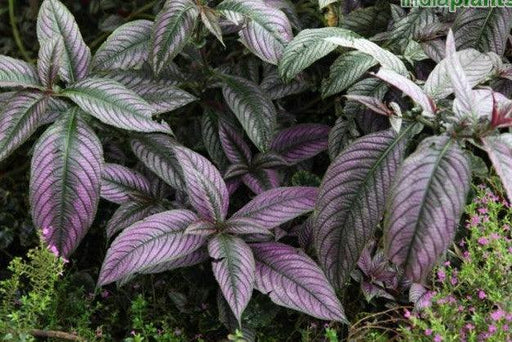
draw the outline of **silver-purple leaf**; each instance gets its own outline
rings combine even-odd
[[[121,205],[114,213],[107,223],[106,230],[108,240],[113,237],[117,232],[121,231],[135,223],[149,216],[165,211],[165,208],[161,205],[157,203],[143,202],[137,202],[127,202]]]
[[[388,108],[384,102],[375,97],[369,96],[348,94],[344,96],[349,100],[355,101],[360,103],[375,113],[380,114],[386,116],[390,116],[394,113],[390,108]]]
[[[493,64],[491,59],[488,55],[473,49],[468,49],[455,52],[459,60],[465,75],[471,87],[483,82],[489,77],[493,69]],[[447,57],[437,64],[430,74],[425,83],[424,90],[427,95],[435,100],[443,99],[454,92],[450,79],[449,72],[451,67]]]
[[[150,47],[150,61],[154,71],[158,76],[166,64],[178,55],[188,42],[194,31],[199,13],[197,6],[194,1],[188,0],[167,0],[155,20],[152,31]]]
[[[117,28],[98,49],[95,54],[92,61],[92,68],[98,70],[123,69],[138,67],[148,59],[149,44],[153,22],[146,20],[136,20],[127,23]]]
[[[277,171],[272,169],[261,169],[257,170],[253,170],[250,172],[242,175],[242,181],[250,190],[256,194],[260,194],[268,190],[276,188],[280,185],[279,175]]]
[[[102,78],[89,78],[82,81],[75,83],[63,91],[63,94],[73,100],[84,111],[105,123],[119,128],[141,132],[154,132],[173,133],[166,122],[158,123],[151,118],[155,111],[144,99],[118,82]]]
[[[271,230],[266,227],[260,225],[257,221],[247,217],[242,217],[240,218],[231,218],[226,222],[225,222],[223,226],[224,232],[237,235],[244,234],[259,234],[272,235]]]
[[[225,155],[220,138],[219,133],[218,121],[218,116],[216,112],[210,109],[205,109],[202,117],[201,124],[202,141],[205,148],[212,161],[216,164],[219,169],[223,170],[229,163],[229,161]]]
[[[260,84],[261,89],[265,91],[269,98],[273,100],[280,99],[284,97],[301,93],[309,89],[310,85],[303,79],[297,78],[287,83],[284,83],[279,74],[277,69],[273,69],[266,74]]]
[[[200,248],[204,243],[203,238],[193,235],[185,235],[184,231],[188,225],[196,219],[197,215],[190,211],[181,209],[167,211],[150,216],[134,224],[122,231],[112,243],[106,254],[100,273],[98,281],[99,286],[113,282],[152,266],[184,256]]]
[[[236,116],[250,139],[260,151],[265,152],[269,147],[271,139],[277,125],[277,112],[272,102],[264,92],[254,83],[246,79],[236,76],[223,75],[222,78],[224,82],[222,88],[225,101]]]
[[[310,158],[327,149],[328,145],[328,138],[330,127],[322,124],[299,124],[283,130],[282,130],[275,135],[271,144],[271,150],[277,152],[290,164],[295,164]]]
[[[412,127],[405,129],[397,136],[392,129],[367,135],[355,141],[339,154],[326,171],[321,185],[315,212],[314,225],[314,240],[320,263],[333,286],[338,289],[342,288],[345,282],[350,279],[350,274],[355,267],[363,249],[372,236],[384,213],[386,198],[396,172],[404,156],[409,134]]]
[[[256,264],[255,286],[258,291],[269,295],[272,301],[279,305],[303,312],[320,319],[347,322],[343,309],[334,291],[319,266],[308,256],[303,252],[290,246],[276,242],[267,242],[263,243],[255,243],[250,245],[253,251]]]
[[[505,189],[509,201],[512,202],[512,133],[504,133],[497,136],[489,136],[482,138],[484,148],[488,154],[493,166],[500,178]]]
[[[240,324],[242,314],[250,299],[253,291],[255,272],[255,261],[250,247],[241,239],[232,235],[218,234],[209,241],[208,246],[209,255],[213,258],[212,263],[213,272],[223,294],[235,316]]]
[[[79,81],[85,78],[89,72],[89,67],[91,59],[91,55],[90,50],[84,42],[75,19],[69,10],[58,0],[44,0],[40,8],[37,23],[37,34],[40,45],[43,46],[49,43],[52,39],[61,38],[64,47],[62,55],[60,59],[60,75],[62,79],[69,83]]]
[[[217,232],[217,228],[215,224],[209,221],[204,220],[202,219],[198,219],[190,224],[185,230],[185,234],[189,234],[203,236],[208,236],[213,234]]]
[[[57,37],[50,40],[44,45],[40,48],[38,58],[37,65],[39,78],[41,82],[46,88],[51,89],[53,84],[56,79],[58,75],[61,64],[60,63],[62,56],[64,52],[64,45],[61,37]]]
[[[224,176],[223,176],[225,180],[230,179],[232,179],[243,175],[249,172],[249,167],[245,164],[232,164],[228,166],[224,172]]]
[[[33,65],[21,60],[16,59],[6,56],[0,55],[0,87],[16,87],[31,88],[29,87],[39,88],[41,85],[37,72]]]
[[[150,104],[153,109],[155,114],[163,113],[171,111],[184,106],[198,99],[191,94],[177,87],[159,84],[155,82],[152,84],[145,84],[132,87],[131,90],[132,90]]]
[[[420,87],[410,80],[403,76],[391,70],[381,68],[375,76],[394,86],[400,90],[408,96],[422,108],[426,115],[433,116],[436,111],[436,107],[434,101],[430,97],[426,95]]]
[[[148,267],[142,269],[139,273],[146,274],[159,273],[172,270],[179,268],[188,267],[193,266],[208,260],[209,255],[206,248],[201,248],[181,257],[180,257],[167,261]]]
[[[238,132],[235,127],[228,123],[224,120],[219,120],[218,124],[219,128],[219,136],[222,147],[229,161],[234,164],[240,164],[249,165],[252,158],[252,154],[250,148],[244,140],[243,135]]]
[[[193,207],[195,208],[200,216],[208,220],[219,221],[223,221],[226,216],[229,204],[229,194],[225,183],[220,173],[210,161],[196,152],[184,147],[175,145],[172,150],[181,167],[187,188],[187,194]]]
[[[47,244],[56,248],[60,255],[68,257],[79,244],[94,220],[100,196],[101,175],[103,160],[102,148],[99,140],[92,129],[78,116],[79,110],[75,107],[69,111],[64,118],[56,122],[45,131],[36,144],[32,160],[30,182],[30,199],[32,215],[35,227],[42,230],[42,235]]]
[[[464,8],[456,14],[458,14],[453,24],[453,28],[458,49],[474,48],[480,51],[485,52],[492,51],[501,56],[505,52],[506,44],[512,24],[512,9],[505,7],[497,7],[493,8]]]
[[[241,42],[252,52],[264,61],[276,65],[281,57],[285,48],[286,44],[292,40],[293,35],[290,23],[287,17],[281,10],[267,5],[264,1],[254,0],[225,0],[216,7],[226,18],[238,25],[244,24],[239,32]]]
[[[152,194],[150,188],[150,182],[145,176],[138,172],[124,166],[110,163],[105,163],[102,174],[101,197],[117,204],[122,204],[127,202],[152,198]]]
[[[423,282],[440,256],[448,247],[454,236],[456,227],[463,211],[470,183],[471,173],[467,157],[454,140],[447,136],[436,136],[424,140],[418,147],[416,151],[404,161],[396,177],[388,204],[384,230],[385,247],[388,258],[394,263],[403,267],[408,278],[416,282]]]
[[[182,174],[181,167],[173,151],[173,148],[176,143],[171,137],[163,134],[146,134],[133,139],[132,138],[131,145],[132,151],[143,164],[152,171],[175,190],[185,191],[185,182]]]
[[[263,227],[270,229],[278,226],[308,212],[313,210],[318,193],[318,188],[312,187],[300,187],[282,187],[269,190],[262,193],[257,196],[234,214],[231,218],[250,218]]]
[[[48,97],[39,92],[34,92],[22,91],[15,94],[6,104],[0,114],[0,161],[9,156],[12,152],[27,140],[36,130],[45,116],[45,112],[48,102]]]

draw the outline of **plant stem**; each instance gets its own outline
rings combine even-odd
[[[59,331],[45,330],[34,329],[30,331],[31,332],[29,333],[35,337],[37,337],[58,338],[73,341],[87,341],[83,338],[66,332]]]
[[[27,62],[31,62],[31,58],[28,52],[25,48],[21,39],[21,37],[17,27],[16,18],[14,11],[14,1],[16,0],[9,0],[9,13],[10,23],[12,31],[13,36],[17,46],[20,52],[23,57]]]

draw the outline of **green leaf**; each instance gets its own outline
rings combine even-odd
[[[277,114],[276,110],[272,102],[266,94],[254,83],[238,76],[222,75],[221,77],[224,82],[222,88],[225,101],[236,116],[249,137],[259,150],[263,152],[267,151],[277,124],[276,118]]]
[[[293,79],[297,75],[316,61],[327,55],[336,49],[336,44],[325,40],[325,38],[332,37],[354,37],[358,35],[348,30],[332,27],[327,28],[313,29],[307,29],[300,32],[286,47],[278,66],[281,77],[286,81]]]
[[[324,98],[342,92],[353,84],[368,71],[371,67],[375,66],[378,62],[371,56],[357,51],[353,51],[346,54],[342,55],[331,65],[329,78],[322,80],[322,97]]]
[[[90,78],[74,84],[64,90],[62,94],[70,98],[81,108],[86,112],[107,124],[124,129],[142,132],[157,132],[172,133],[169,126],[165,122],[161,123],[151,120],[154,109],[143,99],[138,95],[121,84],[112,80],[99,78]]]

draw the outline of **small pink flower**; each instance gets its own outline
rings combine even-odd
[[[488,209],[486,208],[478,208],[478,212],[481,214],[486,214],[488,213]]]
[[[430,329],[426,329],[424,333],[426,336],[430,336],[432,334],[432,330]]]
[[[473,226],[477,226],[480,222],[480,217],[476,215],[472,215],[470,218],[470,225]]]
[[[58,257],[59,256],[59,252],[56,246],[54,245],[49,245],[48,247],[51,252],[56,256]]]
[[[492,240],[496,240],[500,239],[500,235],[496,233],[491,233],[490,237]]]
[[[484,237],[481,237],[477,239],[478,244],[479,244],[483,246],[488,244],[488,239]]]
[[[502,330],[504,331],[508,331],[509,329],[508,324],[507,326],[506,324],[502,326]]]
[[[411,317],[411,312],[409,310],[405,309],[404,313],[404,317],[408,319]]]
[[[135,336],[136,332],[133,330],[129,333],[133,336]]]
[[[494,333],[495,333],[497,329],[496,326],[491,324],[492,325],[489,325],[488,329],[489,333],[493,334]]]
[[[464,250],[463,255],[464,258],[469,260],[470,259],[470,255],[469,251],[465,251]]]
[[[505,312],[500,309],[497,310],[491,313],[491,319],[494,321],[498,321],[500,320],[504,317],[505,313]]]
[[[478,298],[482,300],[486,298],[487,297],[486,294],[483,290],[479,290],[478,293]]]
[[[441,336],[442,335],[436,334],[433,340],[435,342],[441,342],[443,340]]]
[[[105,289],[105,291],[104,289],[101,293],[101,297],[104,298],[104,299],[109,297],[110,296],[110,292],[109,291]]]
[[[469,323],[468,322],[465,326],[465,327],[468,331],[472,331],[475,327],[473,324]]]
[[[458,280],[456,276],[452,276],[450,282],[452,286],[455,286],[458,282]]]
[[[444,264],[444,266],[450,266],[451,262],[450,264],[450,261],[445,261]]]
[[[505,317],[505,318],[508,322],[512,321],[512,315],[511,313],[507,313]]]
[[[46,227],[42,229],[42,233],[45,238],[49,233],[50,233],[49,228]]]
[[[442,270],[438,270],[437,274],[438,278],[439,281],[442,282],[445,280],[445,276],[446,276],[445,272]]]

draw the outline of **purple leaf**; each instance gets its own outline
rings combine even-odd
[[[409,290],[409,301],[413,303],[415,310],[421,310],[432,305],[432,298],[434,293],[426,288],[421,284],[417,283],[413,283]]]
[[[482,138],[483,146],[488,154],[493,166],[500,178],[505,189],[509,201],[512,202],[512,133],[505,133],[498,136],[489,136]]]
[[[187,188],[187,193],[191,203],[201,217],[208,220],[219,221],[223,221],[226,216],[229,204],[229,195],[224,181],[220,173],[211,162],[199,154],[187,148],[175,145],[173,149],[176,158],[181,166]]]
[[[48,102],[48,98],[43,93],[23,91],[17,93],[3,106],[3,110],[0,114],[0,160],[3,160],[28,139],[36,130],[45,116],[45,112]]]
[[[185,231],[185,234],[197,235],[202,236],[208,236],[213,234],[217,232],[217,228],[215,224],[209,221],[208,221],[200,219],[193,222],[189,225]]]
[[[132,139],[131,144],[132,150],[139,160],[143,162],[145,166],[153,172],[175,190],[185,191],[185,181],[184,181],[180,165],[173,151],[173,147],[176,143],[173,139],[166,135],[162,134],[148,134]]]
[[[436,106],[432,99],[427,96],[420,87],[410,80],[403,76],[391,70],[381,68],[375,76],[394,86],[400,90],[409,97],[420,106],[427,115],[433,116],[436,111]]]
[[[122,84],[126,87],[131,90],[146,86],[151,87],[155,85],[164,86],[176,86],[180,84],[179,80],[169,77],[155,79],[151,71],[146,68],[143,68],[139,70],[120,70],[110,71],[107,73],[100,73],[107,75],[109,79],[113,80]]]
[[[344,96],[349,100],[356,101],[362,104],[374,112],[388,117],[392,115],[393,111],[386,106],[382,101],[377,98],[369,96],[359,95],[351,95],[349,94]]]
[[[100,195],[101,175],[103,160],[101,143],[93,131],[78,116],[78,109],[75,107],[68,112],[66,117],[49,127],[39,139],[35,146],[32,160],[30,182],[30,201],[34,226],[43,231],[43,238],[50,246],[54,246],[61,256],[68,257],[78,245],[94,220]]]
[[[276,170],[268,169],[261,169],[259,170],[253,170],[252,172],[244,174],[241,178],[243,182],[250,190],[256,194],[260,194],[265,191],[279,187],[280,184],[278,172]]]
[[[257,196],[233,215],[232,218],[250,218],[263,227],[270,229],[276,227],[301,215],[313,210],[318,193],[318,189],[314,187],[282,187],[280,188],[272,189],[262,193]]]
[[[238,189],[241,184],[241,180],[239,179],[228,179],[226,180],[226,184],[229,194],[231,195]]]
[[[109,201],[119,204],[121,204],[135,200],[152,198],[152,194],[150,188],[150,182],[146,177],[138,172],[121,165],[106,163],[103,169],[102,175],[101,196]]]
[[[289,164],[294,164],[310,158],[328,148],[328,138],[330,127],[322,124],[300,124],[283,130],[276,134],[272,142],[271,147],[272,150],[279,153]]]
[[[46,88],[51,89],[53,84],[57,77],[59,72],[61,59],[64,52],[64,45],[61,37],[57,37],[48,41],[47,43],[40,48],[37,63],[39,79]]]
[[[453,238],[457,224],[463,211],[466,197],[469,189],[471,172],[467,158],[457,144],[447,136],[437,136],[422,141],[415,152],[404,161],[396,177],[389,201],[388,213],[384,225],[384,236],[387,255],[392,262],[403,267],[407,276],[415,282],[423,282],[441,254],[446,250]]]
[[[213,272],[223,294],[240,325],[241,316],[251,297],[254,285],[255,261],[250,247],[240,238],[230,235],[220,234],[211,239],[208,244],[208,250],[211,257],[213,258],[212,265]]]
[[[6,56],[0,55],[0,87],[32,87],[36,88],[40,87],[40,81],[36,69],[30,64],[26,62]]]
[[[397,136],[392,129],[371,134],[358,139],[338,155],[328,168],[322,181],[316,208],[314,223],[315,244],[320,263],[325,271],[328,278],[336,289],[340,289],[349,278],[359,259],[364,247],[373,234],[384,213],[386,197],[396,172],[403,158],[410,133],[413,128],[410,126]]]
[[[227,221],[223,226],[224,232],[237,235],[246,234],[259,234],[272,235],[272,232],[266,227],[260,225],[257,221],[250,218],[244,217],[239,218],[232,218]]]
[[[108,79],[96,78],[90,78],[74,84],[63,91],[63,94],[73,100],[81,109],[105,123],[119,128],[141,132],[155,132],[172,133],[170,128],[166,122],[160,123],[152,120],[152,115],[155,111],[147,102],[131,90],[119,83]]]
[[[219,135],[222,147],[229,161],[234,164],[240,164],[249,165],[252,158],[252,154],[249,146],[245,142],[242,135],[237,131],[235,127],[228,123],[224,120],[219,120],[218,124],[219,128]]]
[[[241,42],[252,52],[264,61],[276,65],[281,57],[287,43],[291,41],[293,37],[291,26],[289,21],[285,14],[280,10],[267,5],[265,2],[257,0],[225,0],[216,7],[226,18],[238,25],[244,24],[239,32]]]
[[[204,243],[204,239],[194,235],[185,235],[183,230],[198,217],[193,212],[186,210],[171,210],[150,216],[141,221],[135,223],[121,232],[119,236],[115,239],[108,250],[99,275],[98,284],[100,286],[113,282],[152,266],[184,256],[200,248]]]
[[[106,230],[108,239],[112,238],[117,232],[121,231],[135,223],[151,215],[165,211],[165,209],[162,205],[144,202],[126,202],[117,209],[107,223]]]
[[[60,75],[65,82],[72,83],[84,79],[89,72],[89,66],[91,59],[91,55],[90,50],[84,42],[74,17],[64,5],[59,0],[45,0],[41,5],[37,21],[37,34],[40,45],[43,46],[50,43],[51,39],[61,38],[64,48],[60,60]]]
[[[237,76],[222,75],[223,83],[223,94],[226,102],[230,108],[235,114],[250,139],[260,151],[265,152],[268,148],[270,144],[272,136],[277,124],[276,120],[277,114],[276,110],[272,102],[260,88],[252,82]]]
[[[138,67],[144,63],[148,58],[149,42],[153,23],[148,20],[136,20],[127,23],[117,28],[97,50],[92,62],[92,67],[98,70],[121,69],[126,69]]]
[[[303,252],[285,244],[273,242],[251,244],[256,262],[255,286],[258,291],[269,295],[272,301],[279,305],[303,312],[320,319],[347,322],[341,304],[337,298],[335,293],[322,271],[314,261]]]
[[[199,13],[197,6],[192,0],[167,0],[155,20],[151,38],[150,60],[155,74],[160,74],[166,64],[177,56],[187,43],[194,32],[195,27]]]

